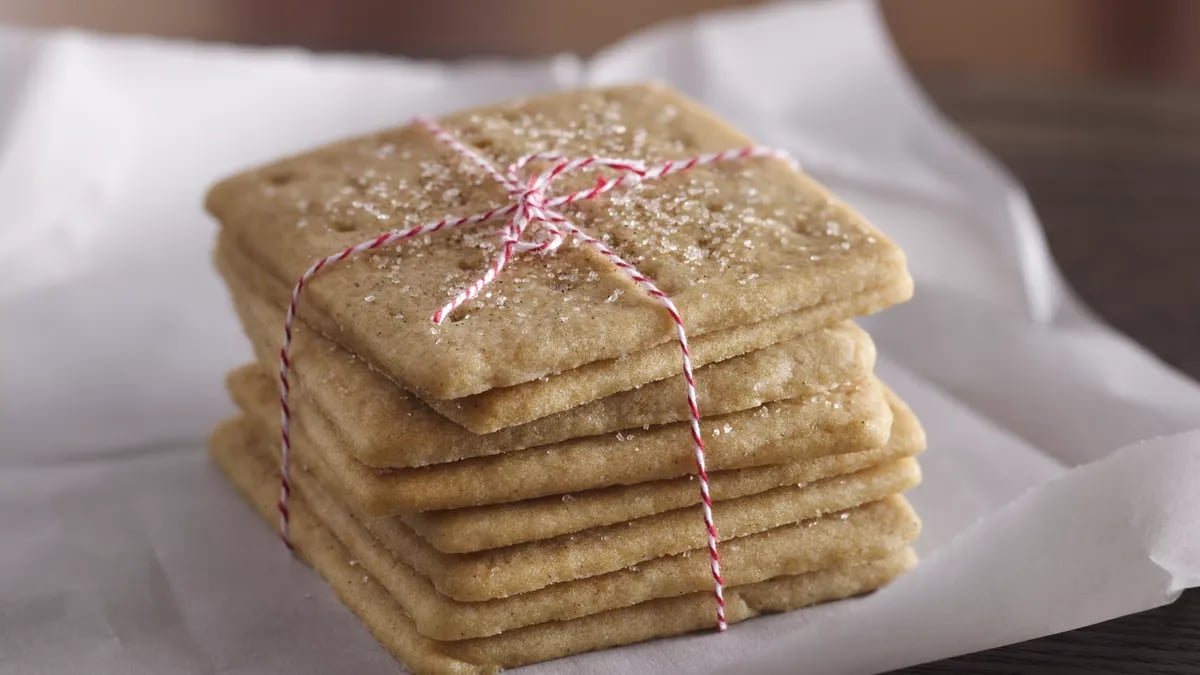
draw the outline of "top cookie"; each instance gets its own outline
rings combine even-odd
[[[520,253],[481,297],[463,306],[441,327],[428,318],[457,291],[481,275],[499,248],[503,219],[424,236],[350,259],[321,273],[306,290],[301,309],[322,313],[340,328],[334,338],[406,388],[432,398],[451,399],[524,382],[606,358],[615,358],[673,339],[672,325],[661,307],[599,253],[573,239],[553,254]],[[758,158],[712,164],[612,192],[561,209],[578,226],[601,239],[674,298],[692,336],[783,314],[908,279],[901,250],[817,183],[779,159]],[[259,266],[290,285],[316,259],[386,231],[483,211],[511,202],[502,186],[415,124],[335,144],[226,179],[209,191],[207,207]],[[659,84],[560,93],[456,114],[439,120],[446,129],[502,167],[532,152],[639,159],[653,163],[749,145],[750,141],[688,99]],[[559,178],[549,190],[554,196],[580,189],[595,182],[596,173],[573,173]]]

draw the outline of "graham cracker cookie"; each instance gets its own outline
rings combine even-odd
[[[631,607],[592,615],[569,621],[547,623],[506,632],[497,636],[446,643],[450,654],[469,661],[495,663],[502,667],[514,667],[594,650],[712,629],[713,600],[710,592],[699,592],[683,596],[650,601]],[[784,612],[815,604],[857,596],[879,588],[912,567],[916,561],[914,551],[906,548],[874,560],[847,563],[820,571],[783,577],[729,589],[726,612],[731,624],[763,614]]]
[[[491,504],[689,475],[694,469],[689,428],[685,422],[580,439],[501,454],[406,469],[375,470],[355,460],[326,418],[301,394],[294,397],[292,428],[293,452],[305,462],[320,460],[328,466],[339,497],[359,513],[371,516]],[[769,403],[754,409],[705,419],[702,427],[706,437],[708,468],[714,470],[789,463],[805,459],[882,447],[890,434],[892,413],[880,381],[871,378],[829,394]],[[264,374],[255,385],[243,388],[240,382],[229,390],[236,404],[269,429],[278,429],[278,399],[274,383]]]
[[[554,375],[453,400],[439,400],[400,391],[384,393],[365,380],[339,388],[331,401],[317,400],[330,413],[344,408],[370,410],[381,406],[386,396],[389,406],[406,412],[411,405],[392,399],[419,398],[439,414],[479,436],[514,427],[512,443],[526,447],[553,442],[552,428],[562,439],[598,433],[599,423],[576,426],[584,418],[578,410],[597,400],[651,384],[665,397],[652,407],[628,405],[626,411],[639,413],[625,428],[687,418],[677,345],[669,343],[614,359],[598,361]],[[911,282],[905,282],[742,326],[711,332],[691,340],[692,362],[698,367],[752,354],[783,342],[805,341],[809,350],[795,349],[790,353],[800,360],[796,374],[804,383],[790,383],[792,391],[855,379],[843,371],[873,368],[874,347],[866,333],[832,335],[819,330],[849,317],[873,313],[911,296]],[[222,231],[214,258],[234,297],[235,306],[261,362],[273,373],[277,367],[284,312],[291,290],[272,277],[229,242],[231,235]],[[317,381],[327,384],[342,380],[341,370],[330,363],[332,353],[319,364],[310,364],[334,342],[323,336],[335,332],[323,317],[310,317],[316,329],[298,319],[293,347],[294,374],[301,384]],[[401,466],[449,460],[397,455],[393,444],[376,437],[386,425],[367,423],[354,427],[370,437],[352,446],[361,449],[360,461],[375,466]],[[706,384],[712,373],[697,373],[703,411],[711,415],[754,406],[738,400],[732,390]],[[392,382],[347,350],[338,350],[348,367],[372,372],[371,380]],[[790,397],[758,390],[753,397],[764,401]],[[352,406],[342,402],[357,391],[371,391]],[[705,400],[706,389],[722,389],[722,396]],[[607,417],[610,432],[619,428],[620,418]],[[447,456],[456,452],[455,438],[449,440]],[[844,323],[837,330],[856,331]]]
[[[601,360],[621,357],[673,341],[673,327],[661,308],[600,253],[574,239],[551,255],[518,255],[483,296],[461,308],[446,324],[432,329],[427,318],[455,292],[478,277],[497,250],[500,221],[425,236],[335,265],[309,284],[300,316],[327,317],[332,337],[410,391],[444,401],[537,379]],[[702,166],[570,205],[567,216],[649,276],[674,299],[693,338],[867,292],[909,283],[903,254],[893,243],[813,180],[779,159],[749,159]],[[512,202],[503,187],[419,125],[409,125],[332,145],[229,178],[210,190],[205,205],[248,255],[279,281],[290,284],[314,261],[386,230],[480,212]],[[749,140],[682,95],[656,84],[559,93],[450,115],[440,123],[465,143],[503,166],[531,152],[548,151],[573,156],[605,155],[655,162],[748,145]],[[557,195],[594,185],[594,172],[564,175],[551,192]]]
[[[648,599],[699,592],[709,580],[703,574],[677,573],[681,562],[697,562],[705,556],[696,550],[692,560],[679,556],[660,559],[600,577],[558,584],[536,591],[484,602],[459,602],[441,594],[425,576],[391,552],[319,486],[319,482],[303,471],[296,474],[300,489],[292,503],[293,533],[299,524],[323,524],[348,550],[349,563],[378,578],[415,622],[418,631],[427,636],[447,640],[493,635],[525,626],[565,621],[640,603]],[[807,531],[808,546],[799,546],[782,568],[790,575],[885,556],[903,548],[917,534],[916,520],[900,498],[892,498],[847,512],[847,517],[811,521]],[[238,445],[247,441],[244,423],[234,422],[223,425],[213,436],[211,448],[216,461],[269,521],[275,517],[271,502],[276,474],[266,452]],[[766,570],[753,549],[738,553],[743,539],[726,543],[732,552],[726,558],[732,589],[778,575]]]
[[[699,489],[693,475],[638,484],[615,486],[571,494],[555,495],[523,501],[447,510],[402,513],[397,517],[438,550],[447,553],[466,553],[544,539],[639,518],[696,504]],[[918,454],[926,448],[924,432],[912,411],[895,393],[888,390],[888,399],[893,411],[893,425],[887,444],[882,448],[822,457],[793,463],[714,472],[710,473],[711,498],[718,501],[759,493],[775,487],[810,483],[834,476],[842,476]]]
[[[550,622],[471,640],[441,641],[423,636],[396,595],[366,573],[356,559],[327,528],[305,510],[302,500],[292,523],[292,540],[297,552],[328,582],[339,598],[396,659],[414,673],[493,673],[502,668],[520,666],[588,651],[702,630],[712,626],[712,597],[708,591],[651,601],[567,621]],[[732,623],[766,612],[785,611],[825,601],[854,596],[875,589],[913,566],[915,559],[911,549],[905,548],[878,558],[731,588],[726,591],[727,616]],[[212,451],[218,465],[261,515],[269,521],[273,518],[275,492],[271,482],[244,470],[240,461],[245,455],[234,445],[213,444]],[[235,426],[227,423],[215,432],[214,439]]]
[[[650,575],[659,567],[679,567],[685,564],[701,563],[706,556],[703,522],[699,508],[686,508],[549,539],[467,554],[445,554],[436,550],[397,519],[373,519],[363,523],[380,545],[427,577],[442,594],[465,603],[512,597],[559,585],[584,582],[594,589],[608,587],[612,580],[597,577],[654,562]],[[774,567],[794,562],[797,548],[823,551],[821,538],[826,530],[859,546],[867,535],[859,536],[832,519],[822,526],[817,523],[827,514],[856,518],[853,508],[884,499],[916,486],[921,475],[914,460],[906,459],[841,477],[825,479],[803,488],[785,487],[722,502],[714,514],[722,539],[723,570],[729,584],[775,575]],[[733,569],[740,566],[753,566],[753,570]]]
[[[619,524],[544,541],[467,554],[442,554],[397,519],[362,519],[364,525],[384,548],[431,581],[441,594],[462,602],[473,602],[513,596],[590,578],[600,584],[604,574],[636,566],[639,585],[659,574],[682,583],[712,583],[703,573],[707,568],[699,513],[684,509],[648,517],[646,523],[635,521],[633,526]],[[902,466],[888,466],[853,484],[837,485],[843,476],[804,488],[781,488],[721,503],[718,528],[724,530],[722,552],[727,583],[745,583],[781,573],[772,569],[795,561],[799,550],[820,551],[818,544],[824,537],[847,537],[843,523],[855,516],[829,519],[833,527],[819,527],[822,503],[830,510],[849,509],[886,498],[915,484],[920,478],[914,462],[905,459]],[[250,420],[243,420],[240,440],[244,452],[266,453],[268,435]],[[321,463],[311,463],[299,469],[318,478],[307,485],[313,490],[330,488]],[[617,533],[622,526],[635,528],[631,534]],[[915,537],[916,530],[900,530]],[[863,539],[849,538],[858,546]]]
[[[474,434],[434,411],[350,354],[303,325],[295,327],[293,345],[293,388],[325,415],[356,460],[375,468],[405,468],[506,452],[627,429],[688,420],[683,376],[658,381],[531,422],[484,435]],[[706,415],[718,415],[757,407],[764,403],[836,389],[869,376],[874,364],[874,347],[866,332],[849,322],[700,368],[696,374],[699,405]],[[266,373],[277,372],[283,311],[231,282],[235,307]],[[254,372],[234,372],[230,378],[234,383],[255,377]]]

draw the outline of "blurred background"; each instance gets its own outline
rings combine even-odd
[[[0,5],[0,21],[30,25],[73,25],[101,30],[261,44],[294,44],[320,49],[386,52],[417,56],[454,57],[479,54],[535,55],[558,51],[591,52],[629,32],[664,19],[728,6],[758,4],[750,0],[606,0],[602,2],[561,2],[557,0],[333,0],[296,2],[287,0],[174,0],[167,2],[116,0],[7,0]],[[1132,76],[1200,80],[1200,4],[1191,0],[882,0],[881,5],[900,49],[913,65],[923,70],[984,69],[990,71]]]

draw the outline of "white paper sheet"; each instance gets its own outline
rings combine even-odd
[[[530,672],[750,672],[870,673],[1061,631],[1169,602],[1200,580],[1200,460],[1200,388],[1090,317],[1060,281],[1026,198],[1012,180],[931,111],[893,55],[873,6],[852,0],[772,7],[685,21],[631,38],[590,60],[441,64],[56,34],[0,33],[0,381],[0,672],[138,673],[395,672],[395,664],[309,570],[292,561],[207,464],[202,437],[228,411],[220,377],[250,355],[209,262],[215,227],[199,208],[205,186],[232,170],[331,139],[466,105],[579,84],[662,78],[704,101],[767,143],[782,146],[907,248],[918,298],[868,321],[883,354],[880,372],[912,403],[929,431],[924,484],[911,495],[926,524],[919,568],[873,596],[737,625],[724,636],[701,635],[585,655],[530,668]]]

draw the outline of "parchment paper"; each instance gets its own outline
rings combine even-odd
[[[873,5],[849,0],[788,5],[688,20],[638,35],[584,62],[568,57],[532,62],[477,61],[453,64],[245,49],[66,33],[0,32],[0,565],[0,671],[7,673],[388,673],[397,667],[314,574],[291,559],[206,462],[202,437],[230,408],[221,389],[222,374],[251,356],[209,262],[215,227],[199,208],[205,186],[233,170],[336,138],[467,105],[568,86],[660,77],[701,99],[767,143],[782,146],[905,246],[919,288],[915,301],[867,321],[883,353],[881,372],[914,406],[929,431],[924,484],[911,495],[925,522],[919,568],[873,596],[737,625],[726,636],[700,635],[570,658],[530,668],[530,672],[875,672],[1065,630],[1169,602],[1200,576],[1200,388],[1088,315],[1060,281],[1026,197],[1007,175],[935,114],[898,63]]]

